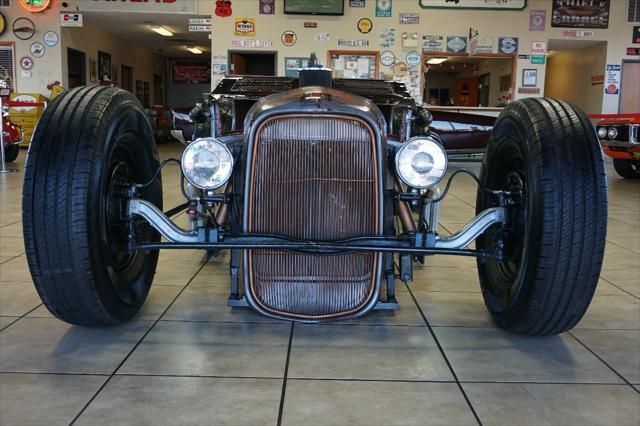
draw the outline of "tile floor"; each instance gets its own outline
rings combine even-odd
[[[439,257],[415,271],[415,282],[398,290],[402,308],[395,312],[376,312],[357,321],[313,326],[274,321],[247,310],[227,308],[227,255],[206,261],[200,252],[163,252],[151,295],[135,322],[108,329],[74,328],[49,316],[33,288],[25,260],[20,221],[21,173],[0,176],[0,424],[5,425],[231,424],[304,425],[475,424],[640,425],[640,183],[620,179],[609,166],[610,209],[608,241],[601,280],[593,304],[580,324],[569,333],[550,338],[527,338],[509,335],[495,327],[484,307],[472,258]],[[475,191],[472,181],[462,176],[443,205],[441,226],[446,231],[455,229],[473,216]],[[179,199],[176,168],[164,172],[166,206]],[[176,156],[179,146],[161,146],[163,156]],[[22,170],[25,152],[15,166]]]

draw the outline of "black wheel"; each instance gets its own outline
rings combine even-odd
[[[640,179],[640,160],[630,160],[614,159],[613,161],[614,167],[617,173],[622,177],[629,179]]]
[[[519,334],[536,335],[556,334],[572,328],[581,318],[590,304],[599,277],[604,251],[607,215],[606,183],[603,159],[595,131],[584,113],[569,104],[551,99],[527,99],[508,104],[500,115],[494,127],[492,140],[488,144],[481,170],[481,182],[487,188],[513,191],[515,203],[508,208],[507,224],[502,228],[496,224],[475,242],[480,250],[502,249],[503,258],[499,260],[478,261],[479,277],[486,306],[499,326]],[[478,189],[477,212],[497,205],[495,197],[485,190]]]
[[[13,162],[17,159],[19,152],[19,145],[9,145],[5,146],[5,161],[8,162]]]
[[[23,225],[27,259],[36,288],[46,307],[57,317],[72,324],[92,326],[117,324],[132,318],[141,307],[149,291],[157,263],[158,252],[128,251],[129,227],[125,217],[126,189],[132,182],[145,183],[152,178],[158,167],[157,153],[148,121],[137,99],[126,91],[103,87],[80,87],[59,96],[45,111],[37,126],[26,161],[23,195]],[[143,190],[141,197],[162,208],[162,186],[159,179]],[[152,241],[160,241],[157,233],[148,225],[140,231],[140,237]]]

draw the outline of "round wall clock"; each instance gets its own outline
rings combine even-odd
[[[1,13],[0,14],[0,35],[2,35],[6,30],[6,20],[5,16]]]
[[[37,58],[41,58],[45,53],[45,47],[42,43],[38,42],[35,42],[31,44],[30,48],[30,52],[33,57]]]
[[[52,47],[58,44],[59,40],[59,37],[57,33],[53,31],[48,31],[44,33],[43,37],[43,41],[47,46]]]
[[[32,13],[36,13],[44,11],[50,4],[52,0],[19,0],[21,7],[28,12]]]
[[[13,22],[12,29],[13,32],[16,37],[21,40],[29,40],[34,36],[35,32],[35,25],[32,20],[28,18],[20,17]]]

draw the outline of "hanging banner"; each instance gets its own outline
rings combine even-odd
[[[523,10],[527,5],[527,0],[501,0],[497,1],[477,0],[419,0],[419,5],[423,8],[428,9],[432,8],[437,9],[464,9],[487,10]]]
[[[554,27],[577,28],[607,29],[609,21],[610,0],[583,0],[578,2],[574,0],[553,0],[551,26]]]
[[[622,66],[615,64],[607,64],[606,69],[605,84],[604,93],[608,95],[618,95],[620,91],[621,78],[621,74]]]
[[[176,61],[172,61],[171,67],[172,73],[172,82],[175,84],[208,84],[211,80],[211,68],[208,63],[204,62]]]

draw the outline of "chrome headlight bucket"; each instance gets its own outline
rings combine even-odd
[[[397,152],[395,157],[396,171],[399,178],[407,185],[414,188],[425,189],[437,185],[444,176],[447,170],[447,155],[442,145],[433,138],[428,136],[421,136],[412,138],[405,142]]]
[[[600,140],[601,139],[606,139],[608,131],[606,127],[598,127],[597,130],[597,134]]]
[[[615,127],[610,127],[607,132],[607,137],[610,139],[615,139],[618,135],[618,129]]]
[[[182,156],[181,166],[184,175],[190,184],[198,188],[205,190],[212,190],[220,187],[226,183],[230,177],[233,169],[233,157],[226,145],[214,138],[200,138],[187,146]]]

